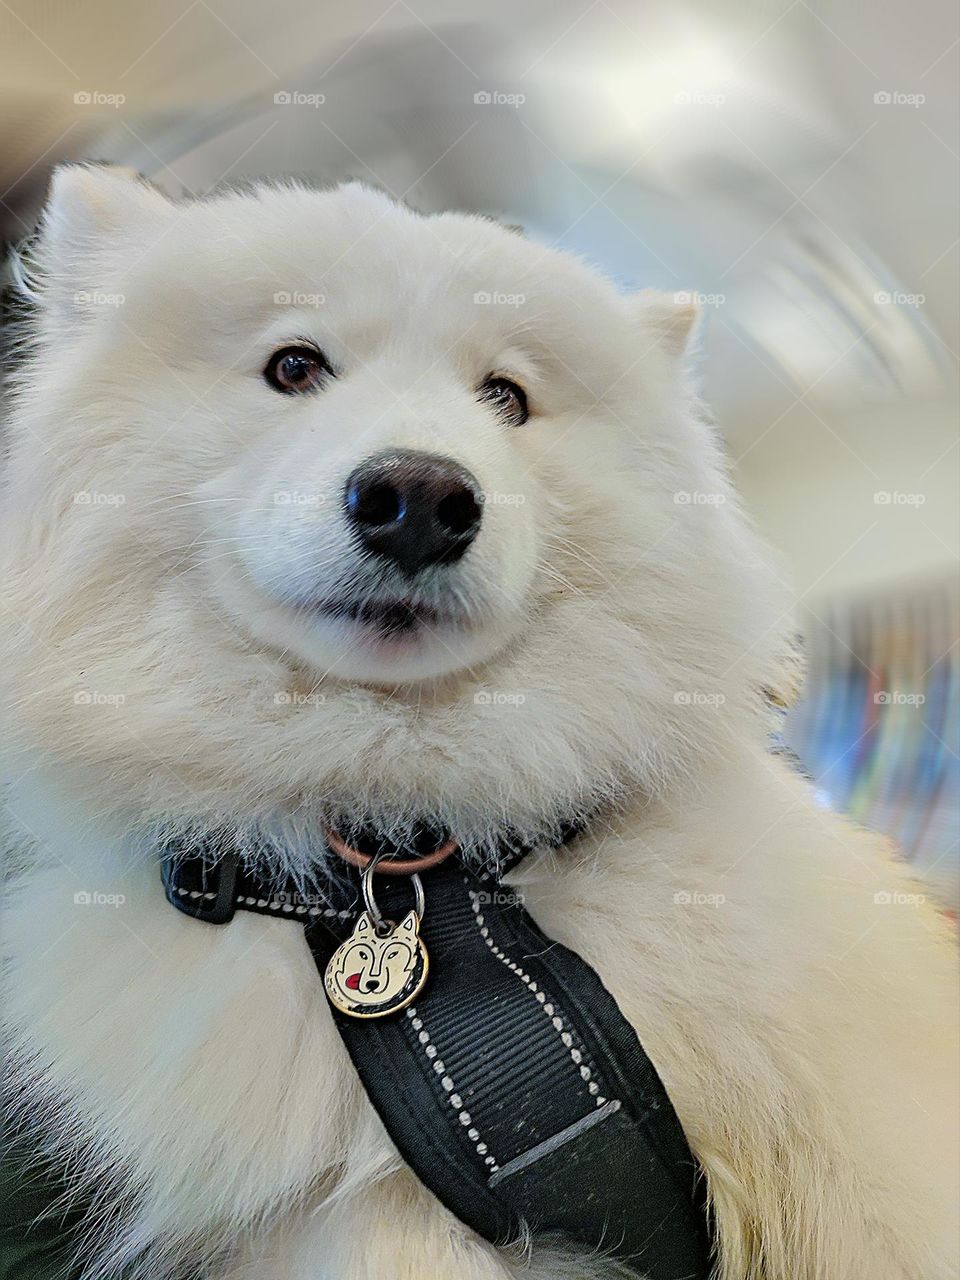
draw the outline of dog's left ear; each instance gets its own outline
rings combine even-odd
[[[175,211],[175,205],[157,189],[130,170],[111,166],[70,164],[55,170],[40,227],[38,244],[31,254],[37,269],[36,284],[42,306],[67,318],[76,318],[79,313],[91,311],[90,299],[100,293],[116,294],[124,264],[148,252],[151,243],[163,233]]]
[[[689,292],[665,293],[652,290],[642,290],[628,300],[633,316],[636,330],[646,349],[657,348],[672,362],[680,362],[688,355],[693,343],[700,311],[695,295]]]

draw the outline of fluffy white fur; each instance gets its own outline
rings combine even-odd
[[[716,442],[682,375],[691,313],[655,296],[624,297],[581,265],[476,217],[418,215],[365,188],[260,187],[179,205],[123,175],[77,167],[59,172],[28,275],[39,305],[16,395],[2,509],[0,638],[12,879],[4,917],[9,1093],[78,1178],[110,1174],[90,1234],[90,1275],[110,1275],[136,1254],[150,1280],[177,1268],[223,1280],[562,1280],[616,1274],[608,1263],[543,1250],[500,1252],[471,1236],[405,1172],[350,1069],[300,932],[291,924],[242,915],[222,930],[184,919],[166,905],[143,832],[168,824],[218,822],[267,843],[277,867],[311,875],[322,822],[374,820],[400,837],[420,819],[443,821],[480,857],[503,826],[544,838],[565,818],[603,808],[584,839],[561,854],[542,854],[517,872],[538,923],[591,962],[617,997],[663,1076],[706,1175],[718,1222],[721,1280],[947,1280],[957,1269],[957,961],[946,928],[877,841],[816,808],[808,786],[765,752],[759,688],[776,682],[783,605],[722,472]],[[424,600],[457,599],[461,620],[387,648],[310,610],[311,598],[361,585],[369,569],[347,538],[337,496],[351,468],[384,447],[430,448],[469,466],[489,495],[479,538],[459,567],[424,583]],[[272,350],[308,337],[325,349],[341,376],[314,397],[279,397],[260,376]],[[507,427],[475,393],[493,371],[523,383],[534,413],[524,428]],[[123,897],[122,906],[73,903],[78,890]],[[523,305],[476,304],[475,294],[523,295]],[[301,308],[275,299],[280,293],[323,295]]]

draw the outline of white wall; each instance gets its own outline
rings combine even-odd
[[[883,584],[958,574],[960,553],[960,467],[957,408],[953,403],[878,406],[841,415],[811,410],[801,402],[765,435],[760,423],[750,445],[734,456],[734,477],[763,534],[784,554],[797,593],[811,601]]]

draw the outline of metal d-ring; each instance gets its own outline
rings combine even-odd
[[[386,855],[384,850],[371,857],[370,861],[363,871],[361,877],[361,887],[364,903],[377,932],[382,933],[386,922],[376,903],[373,891],[373,877],[376,871],[378,862]],[[425,911],[425,894],[420,876],[414,873],[409,876],[415,897],[414,908],[418,921],[422,921]]]

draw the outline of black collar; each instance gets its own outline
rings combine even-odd
[[[266,857],[246,858],[229,834],[217,828],[198,837],[194,831],[169,837],[162,844],[163,880],[169,901],[184,913],[214,925],[229,922],[237,909],[309,922],[317,918],[351,920],[359,892],[359,876],[324,844],[321,850],[322,872],[313,875],[279,876],[270,871]],[[502,831],[492,852],[478,865],[478,858],[463,859],[470,871],[499,880],[538,847],[562,848],[574,842],[585,830],[587,819],[560,822],[549,841],[538,845],[526,842],[508,827]],[[444,830],[423,826],[401,847],[369,825],[351,832],[351,844],[369,857],[381,852],[389,857],[416,857],[440,846],[449,836]]]
[[[494,1243],[561,1235],[582,1249],[605,1251],[648,1280],[705,1280],[711,1269],[711,1232],[703,1180],[665,1089],[634,1031],[595,972],[577,955],[544,935],[523,907],[523,893],[453,857],[424,874],[427,907],[419,931],[429,953],[429,979],[412,1004],[375,1020],[358,1020],[331,1006],[332,1016],[373,1105],[406,1163],[443,1204],[479,1235]],[[178,910],[206,923],[224,925],[238,909],[300,922],[321,976],[358,919],[360,877],[353,868],[317,891],[259,874],[219,838],[207,849],[166,847],[163,876],[168,899]],[[411,906],[407,877],[378,877],[376,893],[387,917],[399,919]],[[503,862],[515,866],[526,849],[507,848]]]

